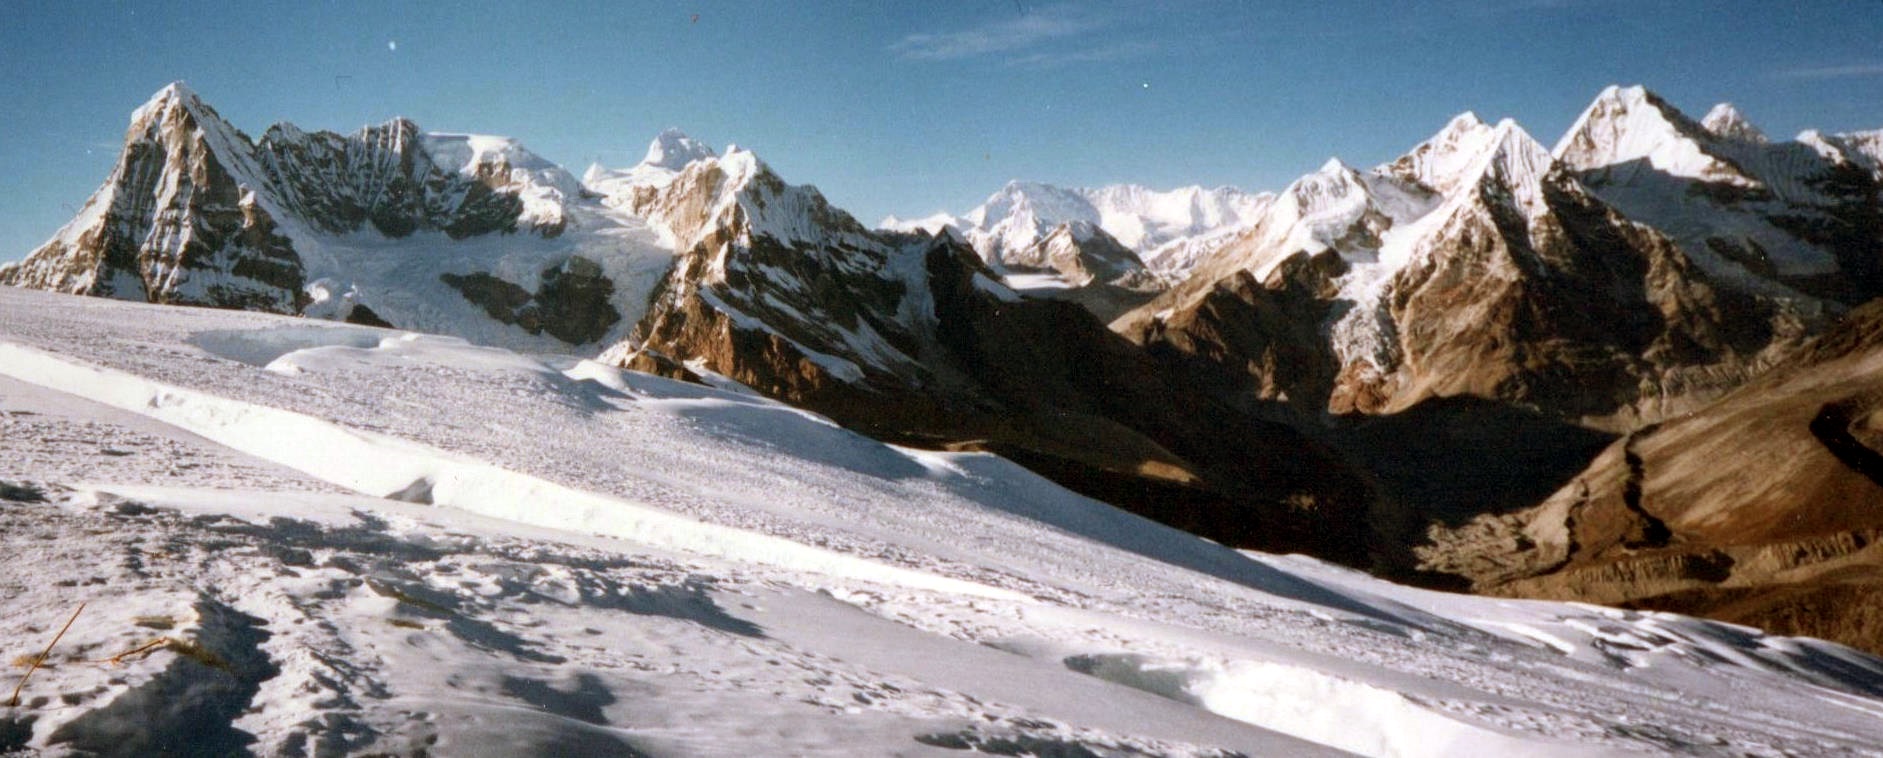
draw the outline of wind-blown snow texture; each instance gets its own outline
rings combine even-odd
[[[35,652],[81,600],[90,605],[25,690],[23,706],[0,711],[0,746],[111,753],[188,749],[300,754],[358,753],[671,755],[872,754],[1268,755],[1347,751],[1373,755],[1688,753],[1708,754],[1874,754],[1883,732],[1883,662],[1838,646],[1671,615],[1412,591],[1304,558],[1236,553],[1071,494],[994,456],[910,451],[880,444],[770,401],[560,358],[537,357],[422,335],[238,312],[167,308],[0,288],[0,541],[0,599],[17,655]],[[98,662],[160,636],[172,641],[114,664]]]

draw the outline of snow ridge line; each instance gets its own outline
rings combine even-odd
[[[1032,597],[995,587],[899,567],[740,528],[708,524],[646,504],[569,487],[397,437],[353,429],[312,416],[167,385],[129,373],[96,367],[37,349],[0,341],[0,374],[151,418],[336,485],[375,497],[430,488],[430,503],[525,524],[621,539],[656,548],[922,590],[1030,603]]]

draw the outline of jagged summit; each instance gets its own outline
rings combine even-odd
[[[1712,108],[1701,121],[1702,126],[1711,134],[1726,139],[1765,144],[1769,141],[1765,134],[1753,124],[1732,103],[1719,103]]]

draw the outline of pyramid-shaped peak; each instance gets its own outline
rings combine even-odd
[[[1493,134],[1501,145],[1515,145],[1527,150],[1532,146],[1538,144],[1534,139],[1518,122],[1511,118],[1504,118],[1499,121],[1493,129]]]
[[[1356,200],[1363,201],[1369,192],[1362,177],[1338,158],[1331,158],[1316,171],[1299,177],[1284,190],[1283,194],[1293,206],[1308,212],[1314,209]]]
[[[181,100],[199,100],[198,95],[181,80],[177,80],[170,83],[153,95],[152,100],[176,99]]]
[[[1641,84],[1626,86],[1610,85],[1602,90],[1583,114],[1582,120],[1599,119],[1617,120],[1626,118],[1632,114],[1651,113],[1667,121],[1675,123],[1692,123],[1689,118],[1664,98]]]
[[[1710,133],[1721,138],[1748,142],[1765,143],[1767,139],[1763,132],[1754,125],[1732,103],[1721,103],[1714,106],[1701,121],[1702,126]]]
[[[1451,119],[1442,129],[1401,157],[1377,170],[1438,192],[1448,192],[1488,147],[1493,130],[1474,113],[1467,111]]]
[[[133,122],[139,122],[153,116],[159,116],[175,108],[184,108],[194,115],[204,107],[201,98],[182,81],[174,81],[157,91],[141,106],[134,111],[132,118]]]
[[[640,165],[664,168],[677,171],[694,161],[718,156],[708,145],[692,138],[677,128],[669,127],[661,132],[652,140]]]
[[[1501,164],[1507,176],[1523,176],[1527,178],[1540,178],[1548,169],[1553,160],[1550,152],[1513,119],[1506,118],[1501,120],[1493,130],[1489,160],[1494,163]]]
[[[1642,86],[1627,87],[1610,86],[1603,91],[1580,116],[1556,147],[1556,157],[1579,171],[1652,157],[1657,167],[1681,155],[1680,160],[1700,160],[1692,157],[1704,151],[1699,144],[1712,140],[1708,131],[1665,100]]]

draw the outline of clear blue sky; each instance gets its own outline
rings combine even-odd
[[[110,171],[130,111],[167,82],[181,78],[239,127],[255,135],[275,120],[343,131],[403,114],[431,130],[508,134],[577,172],[594,159],[616,167],[633,163],[658,129],[675,125],[719,148],[732,141],[755,150],[793,183],[811,183],[864,220],[968,209],[1011,177],[1082,186],[1125,181],[1165,187],[1194,183],[1274,190],[1335,154],[1358,166],[1386,161],[1435,131],[1458,111],[1516,118],[1548,145],[1608,83],[1645,83],[1697,117],[1715,101],[1731,100],[1774,137],[1813,127],[1835,130],[1883,127],[1883,3],[1870,1],[1637,3],[1596,0],[1456,0],[1445,2],[1111,2],[1068,4],[1008,0],[830,4],[696,1],[677,3],[602,3],[548,7],[509,2],[397,3],[16,3],[0,29],[0,135],[0,260],[16,259],[55,231]]]

